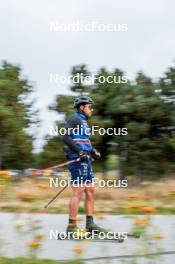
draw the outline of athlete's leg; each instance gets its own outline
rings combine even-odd
[[[95,191],[94,183],[93,179],[94,179],[91,162],[89,162],[87,180],[89,181],[89,185],[86,186],[85,191],[85,198],[86,216],[86,230],[89,232],[95,231],[96,233],[101,232],[106,231],[106,230],[100,227],[94,223],[93,215],[94,209]]]
[[[71,173],[72,187],[72,196],[69,203],[69,224],[67,230],[69,231],[73,229],[76,229],[76,219],[78,211],[80,200],[84,191],[85,191],[85,185],[83,184],[87,178],[88,173],[89,171],[87,162],[83,161],[84,162],[80,161],[81,162],[76,163],[71,166],[69,166],[69,169]],[[79,186],[74,186],[77,185]]]
[[[76,187],[72,187],[72,197],[70,198],[69,207],[69,219],[71,219],[76,221],[76,219],[79,207],[80,200],[85,189],[85,187],[83,186],[80,186]]]
[[[95,192],[95,187],[90,184],[85,188],[85,203],[86,215],[89,216],[93,216],[94,208]]]
[[[85,204],[86,212],[86,216],[93,216],[94,208],[95,191],[94,183],[93,181],[94,177],[92,168],[92,164],[90,160],[88,161],[87,172],[87,178],[88,184],[86,185],[85,192]]]

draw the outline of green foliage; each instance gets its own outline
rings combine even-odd
[[[136,77],[134,83],[129,81],[125,82],[114,83],[100,82],[97,78],[94,84],[88,84],[81,81],[77,84],[73,84],[70,88],[71,92],[76,92],[76,96],[80,94],[88,94],[95,100],[95,109],[93,117],[90,120],[90,124],[93,125],[106,128],[110,127],[118,129],[127,128],[128,136],[118,135],[106,135],[102,136],[96,133],[93,137],[93,145],[102,153],[101,167],[105,173],[107,161],[109,154],[113,154],[118,156],[118,161],[115,165],[120,169],[121,177],[124,175],[135,175],[138,181],[142,180],[145,178],[159,177],[170,173],[174,170],[175,152],[175,138],[174,134],[175,122],[175,104],[173,100],[173,95],[175,98],[175,68],[169,68],[164,77],[155,82],[150,78],[139,72]],[[59,95],[52,109],[65,114],[65,119],[74,112],[72,104],[73,100],[73,96],[65,96]],[[119,69],[115,69],[111,71],[107,71],[107,69],[103,68],[96,73],[98,77],[103,76],[107,77],[112,76],[121,81],[125,74]],[[72,74],[82,73],[84,77],[90,74],[86,65],[73,66]]]
[[[10,258],[0,257],[0,263],[3,264],[59,264],[59,263],[61,264],[61,261],[56,260],[55,262],[55,260],[43,259],[27,258]],[[74,260],[70,261],[64,261],[65,264],[83,264],[83,261],[77,260]]]
[[[21,69],[18,67],[7,63],[5,61],[0,69],[0,131],[0,168],[10,168],[21,169],[27,167],[32,161],[32,145],[33,137],[27,132],[29,129],[31,124],[38,122],[36,112],[32,111],[33,106],[32,102],[27,101],[28,97],[32,92],[32,87],[27,80],[21,77]]]
[[[46,168],[52,166],[53,166],[60,163],[65,161],[64,153],[63,148],[64,150],[64,146],[62,140],[57,136],[55,136],[55,137],[47,139],[46,137],[46,142],[47,142],[44,147],[42,153],[41,151],[38,163],[40,167],[41,168]]]

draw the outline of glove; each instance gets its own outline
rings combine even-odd
[[[83,160],[88,160],[89,158],[88,154],[86,152],[82,151],[80,151],[79,154],[80,159]]]
[[[99,160],[101,157],[100,151],[99,153],[94,147],[92,154],[92,155],[95,160]]]

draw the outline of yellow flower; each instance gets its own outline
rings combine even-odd
[[[73,248],[73,252],[74,252],[78,254],[80,254],[84,252],[85,251],[83,247],[75,247]]]
[[[165,237],[161,234],[154,234],[153,237],[157,239],[163,239]]]
[[[156,211],[156,209],[150,206],[143,206],[142,209],[143,212],[150,213],[155,213]]]
[[[27,247],[32,248],[37,248],[41,246],[41,243],[36,241],[32,241],[28,243],[27,246]]]

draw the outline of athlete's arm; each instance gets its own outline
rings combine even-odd
[[[65,127],[67,132],[63,137],[63,142],[68,146],[74,151],[78,154],[79,154],[80,150],[79,148],[72,139],[71,137],[72,131],[71,133],[71,129],[75,128],[81,124],[80,120],[77,118],[70,118],[67,122]]]

